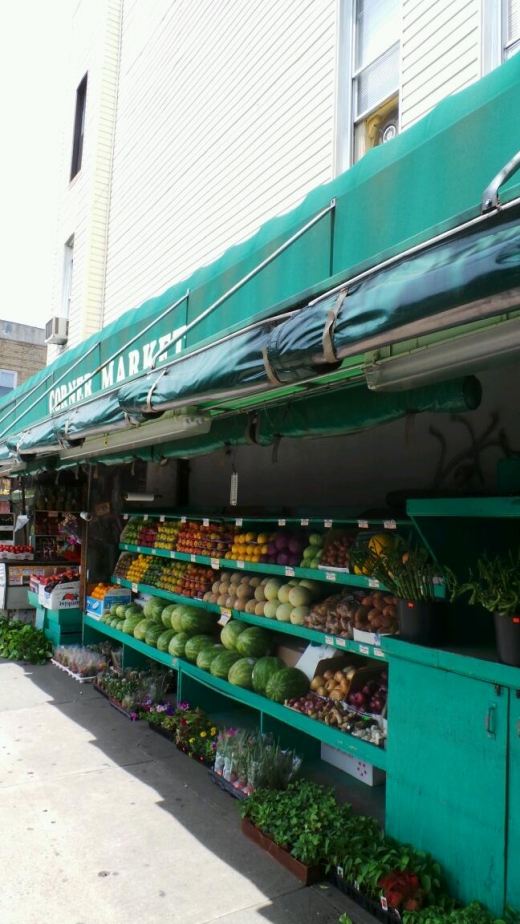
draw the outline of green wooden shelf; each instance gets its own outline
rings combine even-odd
[[[229,523],[239,527],[249,524],[254,525],[268,524],[281,527],[285,526],[316,527],[330,528],[340,525],[354,525],[361,529],[395,529],[401,526],[408,528],[411,524],[409,519],[345,517],[339,516],[331,518],[324,516],[299,517],[294,516],[290,517],[266,516],[260,517],[246,516],[242,517],[218,515],[203,516],[199,515],[171,513],[165,514],[151,511],[141,513],[125,511],[121,514],[124,519],[157,520],[161,522],[172,521],[184,523],[190,522],[214,523],[218,524]]]
[[[407,511],[413,520],[418,517],[497,518],[520,518],[520,496],[512,497],[483,497],[461,498],[447,498],[416,500],[408,500],[407,505]]]
[[[178,661],[168,653],[161,652],[128,634],[119,631],[84,613],[83,620],[83,625],[113,639],[170,668],[176,668]]]

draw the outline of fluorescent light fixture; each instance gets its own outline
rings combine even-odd
[[[195,415],[181,415],[143,424],[114,432],[106,432],[101,436],[85,440],[82,446],[69,449],[61,449],[60,456],[62,460],[79,461],[121,451],[127,451],[153,445],[162,444],[192,436],[200,435],[208,433],[211,427],[211,417],[201,414]]]
[[[369,390],[377,391],[397,391],[406,390],[491,368],[520,359],[520,317],[509,321],[502,322],[493,327],[484,329],[420,349],[410,353],[375,362],[364,367],[364,372]]]

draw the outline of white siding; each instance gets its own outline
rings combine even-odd
[[[401,99],[401,119],[403,128],[408,127],[428,112],[443,98],[467,86],[480,77],[480,0],[407,0],[403,0],[402,88]]]
[[[293,207],[309,190],[332,177],[336,0],[265,0],[260,4],[250,0],[208,1],[198,4],[185,0],[173,4],[167,0],[126,0],[124,8],[120,78],[110,217],[104,324],[216,257],[228,247],[253,233],[268,217]]]

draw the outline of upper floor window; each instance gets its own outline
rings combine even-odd
[[[15,388],[17,383],[17,372],[15,371],[0,369],[0,398]]]
[[[87,91],[87,73],[81,81],[76,92],[76,103],[74,125],[73,143],[70,181],[74,178],[81,169],[83,148],[86,101]]]
[[[400,57],[401,39],[401,0],[343,0],[341,10],[338,94],[336,172],[340,172],[358,160],[367,150],[394,137],[398,133],[399,123]]]

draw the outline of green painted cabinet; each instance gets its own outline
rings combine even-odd
[[[498,693],[494,684],[434,667],[395,658],[391,665],[389,713],[391,724],[387,755],[386,829],[392,836],[432,853],[449,873],[449,885],[452,892],[467,901],[479,899],[497,912],[501,912],[505,893],[506,851],[504,832],[506,823],[508,774],[505,756],[508,748],[509,690],[503,687]]]
[[[507,850],[506,901],[516,908],[520,908],[520,695],[520,690],[510,690],[510,697],[509,742],[508,767],[508,829]]]

